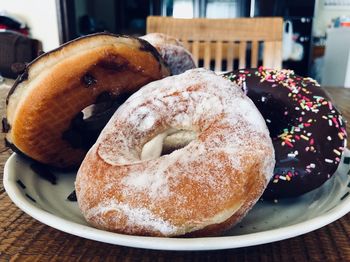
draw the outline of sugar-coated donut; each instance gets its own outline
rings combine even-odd
[[[90,149],[80,167],[75,184],[79,207],[87,221],[95,227],[111,231],[128,234],[159,236],[175,236],[180,235],[193,236],[218,234],[240,220],[257,201],[271,177],[275,162],[273,146],[264,120],[250,99],[232,83],[210,71],[202,69],[192,69],[180,75],[168,77],[146,85],[128,99],[116,112],[103,130],[94,146]],[[157,155],[141,157],[144,145],[155,137],[162,142],[168,134],[173,134],[177,130],[188,130],[195,133],[195,139],[185,146],[166,155],[159,156],[160,150]]]
[[[165,62],[170,69],[173,76],[174,75],[180,74],[190,69],[196,68],[195,63],[191,54],[177,39],[171,36],[165,34],[159,33],[150,33],[141,37],[141,38],[147,41],[155,47],[159,52]]]
[[[114,112],[119,100],[125,100],[127,96],[149,82],[167,76],[169,72],[155,48],[145,41],[137,38],[118,36],[107,33],[99,33],[74,40],[52,51],[41,56],[28,65],[25,71],[17,80],[9,93],[7,101],[7,117],[3,121],[4,128],[7,133],[6,138],[8,143],[24,154],[42,163],[61,168],[76,166],[81,162],[88,149],[96,140],[97,136]],[[96,115],[86,119],[83,110],[94,103],[101,103],[108,108],[100,114],[104,121],[95,121]]]
[[[346,137],[345,122],[327,95],[315,80],[298,76],[291,70],[273,70],[260,67],[259,69],[238,70],[225,74],[225,77],[237,84],[243,89],[252,100],[263,115],[270,132],[276,154],[276,165],[274,171],[274,175],[263,196],[265,198],[276,198],[297,196],[317,188],[333,175],[337,168],[343,151],[346,146]]]

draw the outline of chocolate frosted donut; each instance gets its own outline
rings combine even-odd
[[[139,38],[141,38],[147,41],[151,44],[156,48],[167,65],[170,68],[172,75],[180,74],[190,69],[196,68],[195,63],[191,54],[177,39],[171,36],[165,34],[159,33],[150,33],[146,35]]]
[[[7,115],[3,122],[6,139],[11,146],[25,155],[42,163],[61,168],[73,167],[79,165],[88,150],[95,141],[99,133],[119,105],[131,94],[147,83],[167,76],[169,73],[156,49],[147,42],[141,39],[104,33],[99,33],[77,39],[39,57],[27,66],[24,72],[16,81],[7,98]]]
[[[276,154],[276,164],[273,176],[263,196],[265,198],[291,197],[300,195],[319,187],[333,175],[337,168],[343,151],[346,146],[346,133],[344,120],[332,103],[327,95],[315,80],[296,75],[290,70],[274,70],[261,68],[257,69],[239,70],[224,74],[227,79],[238,84],[253,101],[263,116],[269,129]]]

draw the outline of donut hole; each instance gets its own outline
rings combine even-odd
[[[65,140],[70,143],[73,148],[80,148],[86,150],[90,149],[95,142],[96,142],[97,138],[102,130],[119,106],[127,99],[128,95],[121,95],[116,98],[112,94],[106,93],[101,93],[97,98],[95,103],[87,106],[81,111],[73,118],[69,127],[63,134],[62,137]]]
[[[155,159],[162,156],[170,154],[174,151],[185,147],[192,141],[197,139],[198,133],[192,130],[177,129],[171,128],[161,133],[154,137],[143,146],[141,154],[141,160],[146,160]]]
[[[110,119],[110,115],[119,107],[119,104],[115,104],[115,105],[111,102],[100,102],[102,103],[93,104],[88,106],[81,111],[83,114],[83,119],[84,121],[88,121],[88,119],[92,119],[93,118],[98,119],[96,118],[101,118],[101,116],[105,116],[108,115]]]
[[[83,120],[88,121],[101,119],[102,118],[107,118],[107,122],[113,114],[120,105],[126,101],[126,99],[131,95],[129,94],[121,94],[118,96],[116,96],[108,92],[102,92],[96,99],[95,103],[91,104],[86,107],[81,111],[83,115]],[[105,122],[103,126],[107,123]]]

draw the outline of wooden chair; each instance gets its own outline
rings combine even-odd
[[[147,19],[147,33],[157,32],[167,34],[178,38],[193,55],[197,65],[203,64],[205,68],[210,68],[216,71],[229,71],[234,69],[236,63],[237,68],[256,67],[261,64],[266,67],[280,69],[282,64],[282,41],[283,19],[279,17],[271,18],[248,18],[226,19],[208,19],[204,18],[188,19],[179,19],[168,17],[149,16]],[[260,49],[263,54],[258,54]],[[259,63],[259,57],[263,59]]]

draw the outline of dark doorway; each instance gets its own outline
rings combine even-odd
[[[161,11],[161,0],[145,0],[141,1],[135,0],[121,0],[117,1],[113,0],[57,0],[56,2],[59,13],[60,37],[61,44],[80,36],[97,32],[106,31],[118,34],[123,34],[139,36],[145,34],[146,30],[146,18],[150,15],[160,15]]]

